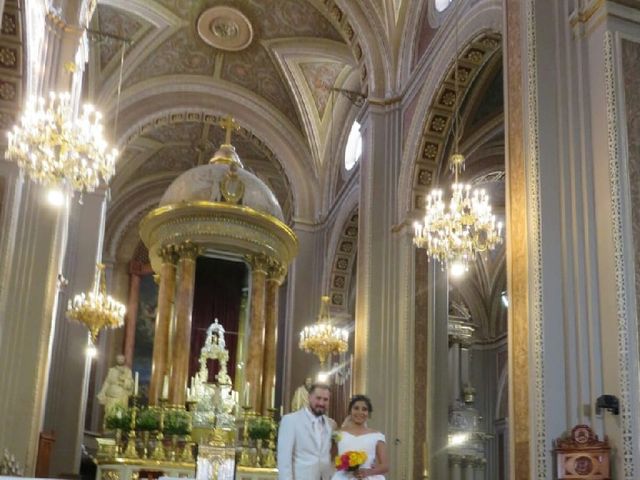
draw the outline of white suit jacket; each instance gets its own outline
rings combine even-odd
[[[281,420],[278,433],[277,461],[279,473],[278,480],[330,480],[334,470],[330,452],[332,428],[333,422],[324,415],[324,432],[322,445],[319,445],[313,430],[311,419],[305,409],[285,415]]]

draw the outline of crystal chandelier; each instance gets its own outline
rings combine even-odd
[[[75,191],[93,191],[99,186],[101,178],[106,184],[115,173],[115,163],[119,152],[115,149],[110,149],[104,137],[101,114],[90,105],[84,105],[80,116],[74,115],[70,93],[55,93],[51,92],[47,102],[42,98],[32,98],[27,101],[25,110],[20,120],[8,134],[8,146],[5,154],[5,158],[16,162],[35,182],[46,185],[67,185]]]
[[[306,326],[300,333],[299,348],[306,352],[315,354],[319,359],[323,368],[329,355],[341,353],[348,351],[348,342],[349,334],[348,330],[334,326],[331,321],[329,314],[329,297],[323,295],[320,312],[316,324]]]
[[[422,223],[418,222],[414,223],[414,244],[420,248],[425,248],[428,255],[446,265],[455,264],[466,271],[470,262],[474,260],[477,253],[493,249],[502,241],[501,235],[502,223],[496,221],[488,195],[484,189],[472,189],[471,185],[459,182],[458,175],[464,167],[464,156],[457,153],[450,158],[450,167],[454,173],[454,182],[451,187],[452,195],[447,206],[443,200],[443,190],[434,188],[427,196],[425,203],[425,215]]]
[[[455,97],[453,111],[454,130],[453,145],[453,153],[449,160],[449,168],[454,174],[454,181],[451,187],[451,198],[447,206],[443,200],[443,190],[433,189],[427,196],[425,202],[425,215],[422,223],[414,222],[414,243],[417,247],[426,249],[427,255],[440,261],[443,266],[451,267],[451,274],[459,275],[468,270],[469,263],[474,261],[477,253],[494,249],[502,240],[501,235],[502,223],[496,221],[488,195],[484,189],[473,189],[471,185],[459,182],[459,176],[465,165],[465,157],[459,152],[460,122],[458,78],[460,74],[458,66],[458,26],[456,22],[455,40],[456,46],[454,69]]]
[[[94,344],[101,329],[105,327],[112,328],[117,328],[122,326],[124,322],[125,306],[108,295],[107,296],[103,264],[98,264],[96,270],[96,274],[92,290],[86,294],[85,293],[77,294],[68,304],[68,308],[66,314],[69,319],[78,321],[86,325],[90,332],[92,340]]]

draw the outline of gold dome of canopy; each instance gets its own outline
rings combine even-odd
[[[199,251],[225,252],[229,254],[245,257],[259,256],[267,258],[273,264],[285,268],[297,254],[298,242],[296,235],[284,222],[281,208],[274,194],[262,180],[244,168],[230,140],[231,130],[235,124],[229,119],[221,123],[227,130],[226,141],[214,155],[209,164],[195,167],[181,174],[168,188],[159,202],[159,206],[148,214],[141,222],[140,231],[141,238],[149,250],[152,267],[158,273],[162,261],[160,257],[164,247],[181,244],[187,242],[197,246]]]
[[[160,206],[196,201],[229,202],[250,207],[257,211],[268,214],[282,221],[284,217],[280,206],[274,194],[264,182],[252,173],[244,169],[234,147],[229,144],[223,144],[219,150],[215,153],[209,164],[195,167],[185,172],[172,182],[159,202]]]

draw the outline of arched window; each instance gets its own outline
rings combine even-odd
[[[448,8],[449,7],[453,0],[434,0],[435,4],[435,7],[438,12],[442,12]]]
[[[344,166],[348,172],[357,164],[362,154],[362,138],[360,132],[360,124],[355,120],[350,131],[345,149]]]

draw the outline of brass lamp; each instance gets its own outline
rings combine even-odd
[[[96,274],[92,290],[87,293],[82,293],[75,295],[74,299],[69,301],[66,316],[71,320],[75,320],[86,325],[90,332],[92,341],[95,345],[99,331],[106,327],[111,328],[117,328],[122,326],[124,322],[124,317],[126,309],[124,305],[111,297],[107,295],[103,264],[98,264],[96,270]]]
[[[327,359],[331,354],[345,353],[348,349],[348,341],[349,333],[346,329],[337,327],[332,324],[329,312],[329,297],[323,295],[320,312],[316,324],[306,326],[300,333],[299,348],[306,352],[315,354],[319,359],[323,368]]]

